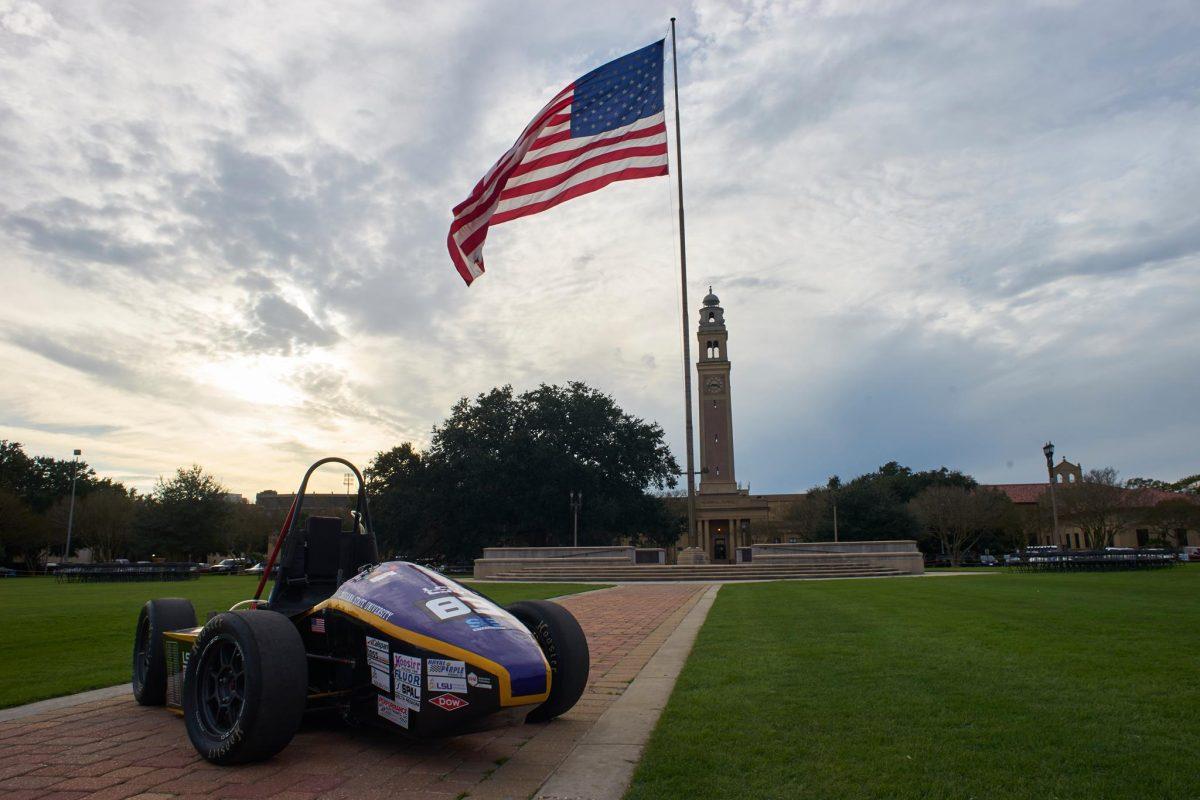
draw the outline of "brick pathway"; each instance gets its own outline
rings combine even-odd
[[[215,767],[200,759],[189,742],[181,719],[163,709],[139,707],[130,695],[0,723],[0,796],[5,800],[91,798],[95,800],[169,800],[173,798],[273,798],[277,800],[348,800],[352,798],[425,798],[447,800],[468,796],[475,800],[529,797],[555,769],[593,723],[620,694],[696,602],[706,585],[630,585],[564,598],[561,602],[577,616],[587,635],[592,658],[591,678],[584,696],[572,711],[551,723],[510,728],[426,743],[413,743],[374,729],[353,730],[336,722],[310,720],[283,753],[268,762],[240,767]]]

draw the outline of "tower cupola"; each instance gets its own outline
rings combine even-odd
[[[724,330],[725,325],[722,308],[719,299],[712,291],[712,287],[710,285],[709,292],[703,299],[703,307],[700,311],[700,330]]]

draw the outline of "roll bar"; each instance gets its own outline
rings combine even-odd
[[[356,527],[360,526],[376,545],[374,529],[370,516],[368,499],[364,477],[357,467],[348,460],[338,457],[326,457],[312,464],[304,475],[298,491],[288,511],[276,542],[255,593],[254,600],[259,601],[267,579],[270,575],[284,541],[295,531],[299,524],[301,510],[308,482],[312,474],[320,467],[330,463],[338,463],[350,469],[358,481],[358,492],[354,514]]]

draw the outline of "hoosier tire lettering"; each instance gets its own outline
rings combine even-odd
[[[528,628],[538,643],[550,667],[551,677],[550,695],[545,702],[533,709],[526,718],[526,722],[540,722],[555,718],[573,707],[584,691],[590,668],[590,656],[585,635],[572,614],[560,605],[548,601],[537,600],[516,602],[506,609]]]

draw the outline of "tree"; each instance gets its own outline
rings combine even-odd
[[[457,403],[443,424],[435,428],[428,451],[421,456],[424,483],[410,483],[411,472],[400,471],[401,484],[421,487],[417,495],[426,502],[424,516],[414,523],[421,527],[421,541],[441,548],[443,556],[466,559],[477,555],[483,546],[507,544],[540,546],[569,544],[571,537],[570,491],[583,491],[584,503],[580,516],[580,544],[606,544],[620,537],[653,535],[671,522],[669,514],[662,514],[661,501],[647,492],[676,485],[678,466],[668,449],[661,427],[624,413],[609,396],[577,381],[564,386],[542,385],[518,396],[509,385]]]
[[[9,561],[20,558],[28,570],[35,571],[43,569],[50,548],[55,542],[54,532],[46,518],[33,512],[20,496],[9,489],[0,488],[0,556]]]
[[[377,453],[366,471],[367,488],[371,499],[371,514],[381,552],[413,557],[431,555],[442,549],[429,524],[431,500],[429,493],[428,473],[423,455],[409,442],[405,442],[389,450]]]
[[[74,522],[74,533],[80,546],[91,547],[95,561],[108,561],[114,558],[128,555],[128,550],[133,540],[133,523],[136,511],[136,492],[126,489],[122,485],[109,482],[77,501]]]
[[[210,553],[221,549],[224,543],[221,533],[232,512],[232,506],[225,499],[226,489],[212,476],[204,472],[199,465],[179,469],[171,480],[160,478],[138,517],[138,546],[142,553],[159,555],[190,560],[203,559]]]
[[[836,498],[838,514],[838,532],[840,540],[906,539],[920,536],[920,528],[907,504],[928,486],[945,485],[972,488],[977,485],[974,479],[958,471],[945,468],[917,472],[892,460],[873,472],[862,475],[846,483],[833,477],[823,490],[831,493],[829,511],[821,523],[817,538],[827,540],[833,539],[832,499]]]
[[[963,554],[971,550],[985,537],[999,538],[1005,530],[1011,529],[1016,524],[1013,503],[1001,492],[985,489],[970,490],[961,486],[949,485],[930,485],[910,501],[909,506],[922,528],[941,545],[942,552],[948,554],[954,567],[960,565]]]
[[[257,505],[243,502],[228,503],[229,515],[222,537],[223,552],[240,556],[257,558],[265,554],[270,539],[277,532],[282,520],[279,515]]]
[[[1182,495],[1177,498],[1169,498],[1159,502],[1144,512],[1146,521],[1151,524],[1160,540],[1165,544],[1172,546],[1186,544],[1177,537],[1177,531],[1200,530],[1200,505],[1193,497]]]
[[[1117,480],[1117,471],[1110,467],[1088,471],[1080,482],[1069,484],[1059,484],[1056,488],[1060,519],[1073,523],[1082,533],[1087,549],[1101,550],[1112,545],[1114,538],[1128,527],[1127,512],[1135,504],[1135,493],[1124,489]]]

